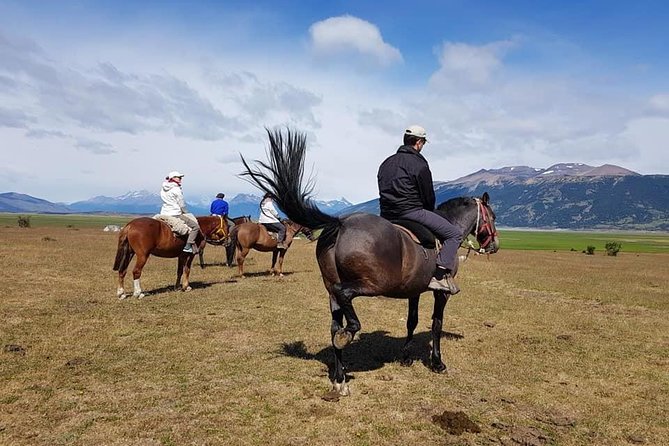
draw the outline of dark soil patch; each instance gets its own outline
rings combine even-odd
[[[26,354],[26,352],[25,348],[19,345],[13,344],[8,344],[4,346],[4,352],[8,353],[12,353],[22,355],[22,356]]]
[[[482,431],[477,424],[472,421],[464,412],[460,411],[455,412],[449,411],[445,411],[440,415],[433,415],[432,421],[450,434],[453,435],[460,435],[466,432],[479,433]]]

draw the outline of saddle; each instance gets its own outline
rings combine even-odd
[[[184,236],[189,233],[190,229],[183,221],[176,217],[159,214],[155,214],[152,218],[160,221],[168,225],[174,233],[178,236]]]
[[[393,219],[389,221],[394,225],[408,233],[409,236],[417,243],[427,249],[435,249],[437,246],[436,241],[436,237],[428,228],[421,224],[411,220],[403,219]]]

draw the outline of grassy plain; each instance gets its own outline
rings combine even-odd
[[[669,444],[669,294],[666,289],[669,254],[621,253],[616,257],[568,252],[503,250],[486,260],[484,256],[471,257],[460,271],[459,282],[463,291],[448,302],[442,347],[449,373],[434,375],[419,360],[409,369],[396,363],[405,333],[406,301],[379,298],[359,298],[354,301],[363,326],[360,337],[344,351],[353,394],[335,403],[320,398],[329,390],[328,369],[331,359],[328,304],[314,256],[315,245],[299,240],[286,255],[283,280],[266,276],[270,254],[253,252],[247,260],[248,278],[236,278],[236,270],[223,266],[223,248],[208,247],[205,256],[210,266],[192,271],[193,292],[173,292],[175,260],[150,258],[142,279],[148,298],[118,301],[115,296],[115,273],[111,271],[117,235],[83,227],[39,226],[28,229],[0,226],[0,256],[4,259],[0,290],[0,445],[403,445],[426,444],[455,445],[521,444],[586,445]],[[432,421],[445,411],[463,411],[482,431],[452,436]],[[418,359],[427,358],[432,297],[423,295],[414,353]]]

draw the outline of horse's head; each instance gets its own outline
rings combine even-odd
[[[315,239],[313,232],[310,228],[301,225],[288,219],[282,220],[282,222],[286,227],[289,230],[295,235],[300,232],[301,232],[307,237],[309,241],[314,241]]]
[[[448,220],[466,230],[464,234],[465,237],[470,234],[475,236],[480,248],[480,252],[490,253],[494,253],[498,251],[499,247],[499,241],[495,225],[495,220],[496,216],[489,204],[489,195],[486,191],[480,198],[462,197],[451,199],[439,205],[436,211],[449,219]]]
[[[489,204],[489,194],[485,191],[481,198],[476,198],[477,210],[477,219],[474,228],[470,233],[475,236],[480,246],[480,249],[487,253],[494,253],[498,251],[499,247],[499,240],[495,224],[496,215]]]

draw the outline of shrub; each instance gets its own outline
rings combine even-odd
[[[596,249],[595,246],[589,245],[585,248],[587,249],[584,251],[587,255],[594,255],[595,249]]]
[[[616,256],[617,254],[620,250],[622,246],[622,244],[618,242],[607,242],[605,246],[605,248],[607,255],[612,256]]]
[[[30,216],[19,216],[18,219],[18,226],[22,228],[30,228],[31,226],[30,220]]]

